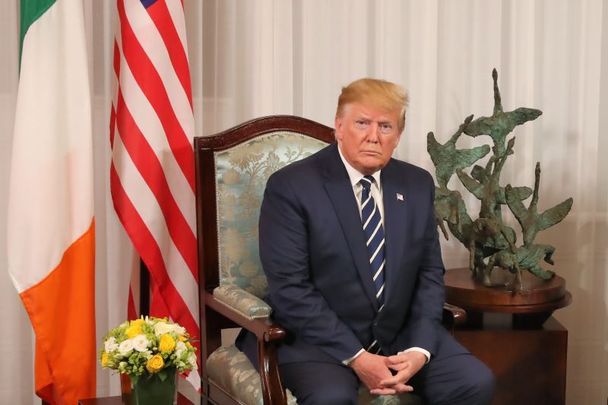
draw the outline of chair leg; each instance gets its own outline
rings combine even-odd
[[[259,369],[262,386],[262,391],[265,405],[287,405],[287,399],[286,392],[282,384],[279,372],[278,363],[276,357],[276,346],[268,343],[258,341],[258,351]]]

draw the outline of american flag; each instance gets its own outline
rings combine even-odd
[[[117,0],[118,21],[114,46],[114,69],[116,81],[110,126],[110,140],[112,148],[112,161],[110,171],[111,194],[116,213],[150,274],[152,290],[151,316],[168,316],[186,328],[196,341],[199,337],[198,296],[198,275],[197,271],[193,149],[194,123],[183,4],[180,0]]]

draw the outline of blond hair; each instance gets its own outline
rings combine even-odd
[[[351,83],[343,88],[338,100],[338,104],[336,112],[336,117],[340,117],[343,113],[345,106],[352,103],[362,103],[387,111],[401,110],[398,124],[400,133],[405,127],[405,115],[408,102],[408,96],[405,90],[400,86],[394,83],[383,80],[368,78],[362,78]]]

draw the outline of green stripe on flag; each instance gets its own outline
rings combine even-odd
[[[20,33],[20,56],[25,35],[30,26],[56,2],[56,0],[21,0]]]

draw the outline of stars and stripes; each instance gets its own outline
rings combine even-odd
[[[198,274],[197,270],[193,151],[194,123],[183,5],[180,0],[117,0],[118,21],[114,49],[115,95],[112,107],[110,139],[112,147],[112,158],[110,178],[112,199],[118,216],[140,256],[150,272],[152,284],[152,315],[169,316],[184,327],[197,341],[199,334],[198,299]]]

